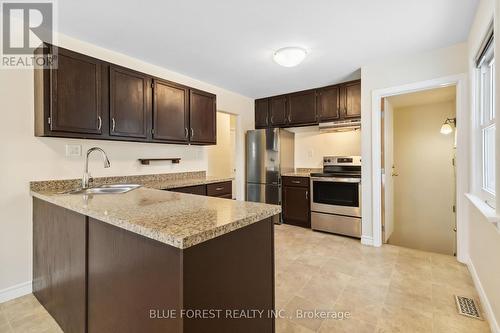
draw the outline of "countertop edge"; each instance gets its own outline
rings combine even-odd
[[[150,228],[142,227],[131,223],[124,219],[113,219],[106,215],[96,214],[92,210],[81,209],[66,206],[55,200],[49,195],[30,190],[31,196],[50,203],[62,208],[70,210],[100,221],[131,232],[139,235],[183,250],[196,245],[223,235],[265,219],[275,216],[281,212],[281,208],[277,206],[273,209],[271,208],[259,214],[252,214],[248,216],[231,222],[225,225],[209,230],[200,232],[196,234],[180,238],[163,234],[159,238],[157,233],[153,232]],[[150,188],[148,189],[161,191],[161,189]],[[193,194],[179,194],[189,196]],[[230,200],[228,199],[219,199],[222,200]],[[215,183],[220,182],[215,180]]]

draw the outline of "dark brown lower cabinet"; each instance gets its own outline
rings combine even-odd
[[[172,189],[169,191],[184,193],[207,196],[206,187],[206,185],[194,185],[196,186],[192,186],[177,188]]]
[[[217,197],[227,197],[231,198],[232,196],[232,183],[233,182],[229,181],[228,182],[224,182],[209,184],[207,184],[207,194],[208,196]]]
[[[215,183],[204,185],[199,185],[170,189],[170,191],[184,193],[216,197],[230,199],[232,199],[232,184],[231,180],[226,182]]]
[[[86,238],[87,220],[86,216],[71,211],[34,198],[33,203],[33,279],[32,286],[34,295],[58,323],[64,332],[77,332],[82,333],[86,332],[86,251],[87,247]]]
[[[179,249],[34,198],[33,203],[34,224],[33,233],[34,250],[33,279],[34,294],[65,332],[87,332],[91,333],[112,332],[187,333],[210,332],[273,333],[275,320],[267,314],[274,309],[274,227],[273,218],[268,218],[186,249]],[[263,310],[263,317],[234,319],[227,315],[233,311]],[[193,318],[192,314],[205,310],[221,310],[214,318]]]
[[[310,215],[310,200],[309,179],[304,177],[283,177],[282,200],[282,214],[284,223],[303,227],[307,228],[311,228]]]
[[[180,319],[150,319],[150,311],[163,310],[174,310],[179,311],[182,303],[181,266],[181,250],[135,234],[91,218],[89,218],[88,285],[88,333],[111,332],[182,332],[182,323]]]

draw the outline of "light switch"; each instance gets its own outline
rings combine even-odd
[[[311,149],[309,150],[308,151],[308,157],[311,158],[313,157],[314,153],[315,152]]]
[[[67,144],[66,147],[66,157],[80,157],[81,155],[82,147],[81,145],[73,144]]]

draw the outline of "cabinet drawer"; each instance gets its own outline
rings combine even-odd
[[[209,184],[207,186],[207,195],[210,196],[220,197],[225,195],[232,194],[232,182],[228,181],[230,182],[225,182]]]
[[[205,185],[197,185],[195,186],[184,187],[171,189],[171,191],[175,192],[186,193],[206,196],[206,189]]]
[[[282,177],[282,180],[283,186],[306,187],[309,187],[309,178],[307,177],[292,177],[284,176],[286,177]]]

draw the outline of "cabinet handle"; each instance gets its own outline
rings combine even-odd
[[[101,130],[102,126],[102,119],[99,115],[98,117],[98,130]]]
[[[305,197],[307,201],[308,199],[308,195],[309,197],[308,192],[307,190],[305,193]]]
[[[270,118],[271,124],[273,124],[274,120],[274,118],[272,114]]]
[[[114,132],[115,131],[116,123],[114,118],[112,118],[112,131]]]
[[[295,180],[293,180],[292,183],[296,184],[300,184],[302,182]]]
[[[288,122],[291,123],[291,114],[288,114]]]
[[[185,133],[185,137],[188,138],[189,134],[188,132],[188,128],[186,126],[184,129]]]
[[[223,190],[223,187],[218,187],[217,186],[216,191],[220,191]]]
[[[191,138],[195,137],[194,136],[194,130],[195,129],[191,128]]]

